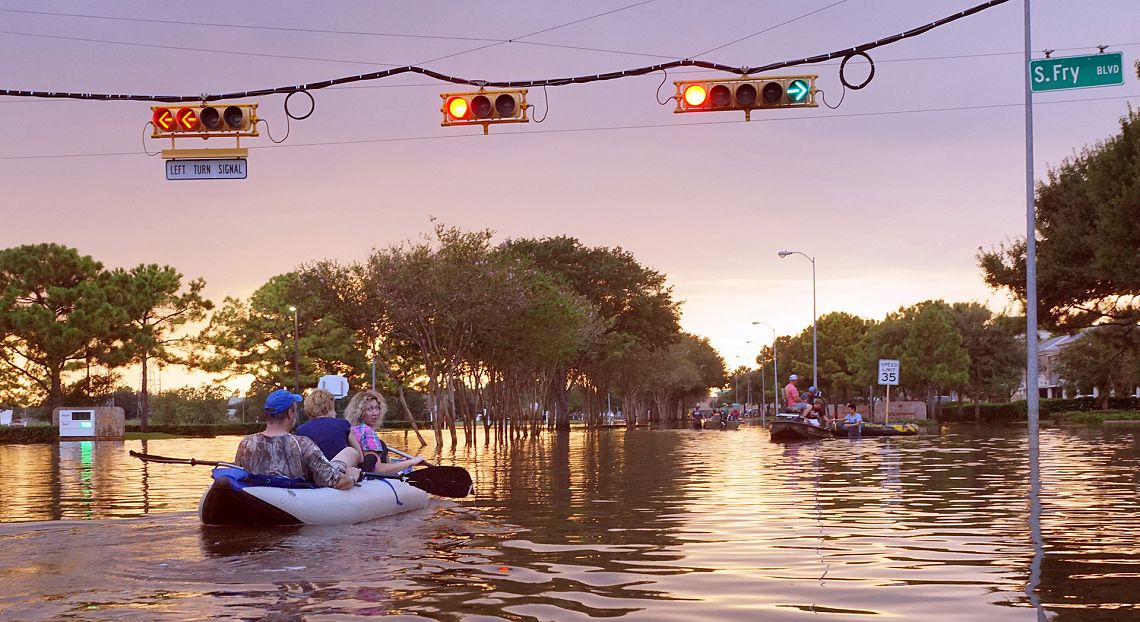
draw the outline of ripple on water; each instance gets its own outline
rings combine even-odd
[[[1028,468],[1024,433],[1011,428],[992,435],[970,427],[918,438],[846,440],[788,446],[771,444],[761,428],[730,432],[619,430],[459,448],[440,455],[440,463],[465,465],[475,476],[478,497],[458,502],[435,499],[426,509],[344,528],[220,529],[199,526],[194,509],[208,478],[206,469],[175,465],[144,465],[126,456],[127,449],[211,459],[229,459],[237,438],[52,446],[0,447],[0,463],[10,474],[0,501],[1,609],[4,619],[147,620],[230,619],[346,620],[367,618],[465,620],[800,620],[809,615],[836,619],[1033,620],[1024,592],[1033,551],[1027,521]],[[1041,435],[1043,534],[1041,601],[1055,620],[1116,620],[1134,613],[1140,598],[1140,523],[1137,519],[1137,443],[1130,432],[1045,430]],[[385,440],[406,447],[407,437],[395,432]]]

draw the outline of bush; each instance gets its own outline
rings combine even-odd
[[[35,425],[34,426],[22,427],[0,426],[0,443],[7,444],[55,443],[59,438],[59,428],[55,426]]]
[[[1131,396],[1109,398],[1110,411],[1100,411],[1098,400],[1080,399],[1049,399],[1043,398],[1039,400],[1039,415],[1066,422],[1074,422],[1073,415],[1084,412],[1089,414],[1134,411],[1138,408],[1137,399]],[[979,403],[981,423],[1013,423],[1027,420],[1027,401],[1004,403]],[[942,406],[942,420],[956,422],[974,422],[974,405],[969,403]],[[1114,417],[1093,416],[1082,420],[1099,422]]]
[[[186,437],[209,437],[227,435],[245,435],[255,433],[264,429],[264,423],[250,423],[229,422],[217,424],[188,424],[184,425],[172,424],[148,425],[148,432],[157,433],[162,433]],[[141,432],[140,421],[127,421],[126,426],[126,432]]]
[[[979,403],[980,422],[992,424],[997,423],[1010,423],[1027,419],[1027,403],[1021,400],[1020,402],[998,403]],[[942,420],[954,422],[975,422],[974,404],[968,403],[952,405],[943,405],[941,413]]]
[[[149,423],[154,424],[149,427],[153,432],[156,426],[185,424],[212,424],[228,422],[227,404],[229,395],[226,389],[219,386],[203,385],[199,387],[186,387],[161,393],[150,398],[150,403],[152,414]]]
[[[1097,410],[1095,411],[1073,411],[1057,413],[1054,418],[1057,422],[1068,425],[1099,425],[1108,420],[1140,420],[1140,412],[1133,411],[1115,410],[1103,411]]]

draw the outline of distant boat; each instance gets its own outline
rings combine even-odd
[[[919,434],[919,428],[914,424],[909,423],[905,424],[889,424],[863,423],[862,428],[861,435],[869,437],[886,436],[912,436]],[[840,422],[835,425],[832,434],[837,437],[844,437],[848,436],[847,426]]]

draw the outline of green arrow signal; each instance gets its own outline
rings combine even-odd
[[[808,95],[810,91],[807,81],[796,79],[787,87],[786,92],[793,101],[798,102],[803,101]]]

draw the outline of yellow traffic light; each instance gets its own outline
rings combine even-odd
[[[512,89],[508,90],[482,90],[473,92],[451,93],[441,93],[443,104],[441,111],[443,115],[441,126],[466,125],[483,125],[485,135],[490,124],[528,122],[526,97],[527,89]]]
[[[205,139],[217,136],[258,136],[257,125],[257,103],[212,103],[192,106],[181,105],[152,107],[152,123],[154,127],[151,138],[161,138],[200,137]]]
[[[744,111],[746,120],[750,118],[750,112],[755,109],[774,108],[817,107],[814,83],[818,75],[802,75],[709,80],[677,81],[675,85],[677,89],[675,113],[721,111]]]

